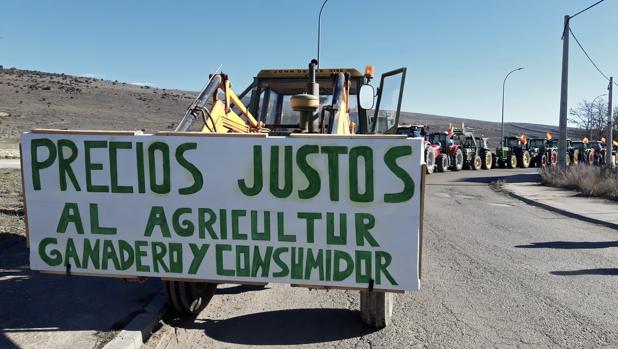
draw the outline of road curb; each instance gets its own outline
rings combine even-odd
[[[160,293],[152,299],[148,305],[144,308],[144,312],[138,315],[113,339],[102,348],[104,349],[139,349],[148,339],[161,318],[165,308],[166,303],[165,296]]]
[[[563,210],[541,202],[528,198],[522,196],[515,193],[507,188],[502,189],[510,196],[531,205],[545,209],[568,217],[573,218],[584,221],[590,223],[604,226],[613,229],[618,230],[618,224],[613,223],[593,218],[569,211]]]

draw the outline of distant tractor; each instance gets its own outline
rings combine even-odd
[[[504,137],[502,146],[496,148],[496,162],[497,166],[501,167],[516,168],[514,167],[527,168],[530,166],[532,158],[528,150],[527,139],[522,135],[521,137],[511,136]]]
[[[573,164],[577,164],[581,162],[584,163],[588,163],[588,155],[590,155],[591,150],[588,146],[588,141],[571,141],[571,147],[569,152],[571,156]]]
[[[531,159],[531,165],[538,167],[543,167],[548,164],[547,145],[547,140],[543,138],[533,138],[527,140],[528,151],[530,155]],[[556,158],[557,160],[557,153]]]
[[[424,152],[424,158],[426,165],[426,170],[427,174],[433,173],[436,167],[436,160],[440,153],[439,147],[432,146],[432,143],[427,140],[427,134],[426,130],[429,128],[422,125],[399,124],[396,131],[397,134],[403,134],[408,136],[406,137],[417,138],[423,138],[425,147]]]
[[[550,160],[552,166],[556,166],[558,161],[558,151],[559,139],[548,139],[547,142],[547,155]],[[571,143],[571,139],[567,139],[567,153],[565,157],[565,162],[566,166],[570,166],[573,162],[573,152]]]
[[[437,149],[439,154],[436,158],[436,168],[438,172],[443,172],[449,169],[454,171],[458,171],[462,169],[464,165],[464,158],[462,149],[458,139],[454,139],[446,132],[441,132],[439,133],[433,133],[428,136],[429,141],[435,149]]]
[[[491,169],[493,161],[491,150],[487,148],[486,139],[476,137],[470,129],[461,128],[463,129],[456,128],[452,130],[453,135],[452,139],[458,139],[457,143],[461,145],[461,150],[463,157],[463,163],[465,168],[474,170],[487,169]]]

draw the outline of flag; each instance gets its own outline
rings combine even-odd
[[[524,146],[527,142],[527,139],[525,135],[526,134],[522,134],[520,137],[521,142]]]
[[[546,131],[546,136],[547,140],[551,140],[553,139],[553,135],[552,132],[548,131],[547,133]]]
[[[453,123],[449,124],[448,135],[450,137],[454,136],[453,135],[453,128],[452,124]]]

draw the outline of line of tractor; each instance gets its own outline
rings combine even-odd
[[[404,134],[410,137],[420,137],[425,139],[425,152],[424,157],[428,173],[450,171],[459,171],[464,169],[479,170],[488,170],[492,168],[519,168],[556,166],[558,161],[558,139],[553,138],[552,133],[548,131],[545,138],[528,138],[524,135],[504,137],[499,146],[494,149],[490,148],[487,142],[488,138],[476,136],[471,128],[459,128],[449,127],[448,131],[428,133],[426,127],[422,125],[398,125],[397,134]],[[603,140],[593,141],[585,139],[578,141],[567,140],[568,154],[565,160],[567,165],[582,163],[590,165],[604,165],[605,161],[606,147]]]

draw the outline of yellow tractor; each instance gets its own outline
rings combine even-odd
[[[307,69],[276,69],[259,71],[251,85],[238,95],[233,91],[228,75],[221,73],[212,74],[209,81],[177,126],[174,132],[237,133],[266,133],[270,135],[285,136],[295,133],[309,133],[339,135],[358,135],[396,133],[399,117],[406,72],[405,67],[382,74],[377,90],[369,83],[374,76],[374,67],[368,66],[363,73],[354,68],[318,68],[317,60],[312,60]],[[184,315],[196,315],[208,304],[216,289],[216,283],[178,281],[166,280],[165,286],[169,304],[175,312]],[[366,320],[379,327],[387,325],[390,316],[392,293],[361,291],[361,308],[367,308],[373,320]]]

